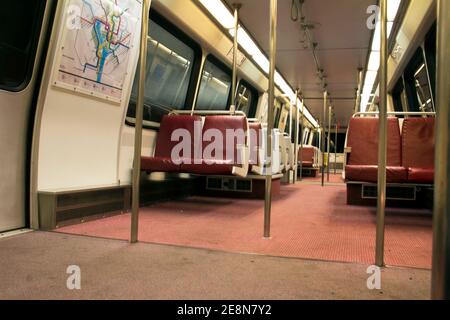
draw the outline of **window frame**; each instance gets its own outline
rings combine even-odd
[[[434,107],[435,111],[437,110],[436,99],[436,67],[437,61],[436,55],[437,33],[437,22],[435,22],[430,29],[427,34],[424,42],[423,47],[425,51],[425,61],[429,78],[429,83],[433,100]]]
[[[26,89],[30,83],[33,76],[33,72],[35,68],[38,46],[39,48],[39,40],[41,36],[43,23],[46,10],[47,6],[47,0],[40,1],[37,5],[38,14],[35,18],[34,22],[31,29],[33,32],[32,36],[30,37],[29,48],[27,51],[27,63],[25,76],[22,81],[16,86],[11,86],[5,85],[0,82],[0,90],[16,93],[20,92]]]
[[[183,31],[159,13],[153,9],[150,9],[149,19],[160,26],[163,29],[192,49],[194,53],[194,58],[192,64],[192,72],[190,77],[183,110],[191,110],[194,101],[197,84],[202,62],[202,49],[200,45]],[[143,120],[143,129],[159,130],[159,123],[153,121]],[[135,127],[135,118],[125,116],[125,124],[131,127]],[[130,97],[126,111],[127,113],[131,102],[131,95]],[[139,72],[139,68],[137,68],[135,72]],[[132,90],[133,82],[129,90]]]

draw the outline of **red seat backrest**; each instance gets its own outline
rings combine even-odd
[[[304,145],[303,149],[303,153],[301,157],[302,161],[313,161],[314,159],[314,157],[315,151],[313,147],[305,147]]]
[[[409,118],[404,120],[402,132],[402,152],[403,158],[402,162],[404,167],[417,168],[434,168],[435,154],[435,117],[430,118]]]
[[[262,127],[261,123],[249,123],[250,137],[250,156],[249,163],[253,165],[257,165],[258,163],[258,150],[261,146],[261,140],[260,142],[261,136]]]
[[[379,122],[379,118],[353,118],[350,120],[347,139],[347,147],[351,147],[351,152],[348,158],[347,165],[378,165],[378,152]],[[387,166],[401,166],[401,140],[399,122],[397,118],[388,118],[387,125],[387,135],[388,139],[387,148]]]
[[[197,135],[201,136],[202,120],[200,116],[182,115],[177,115],[169,116],[165,115],[162,119],[159,132],[157,136],[156,146],[155,153],[155,157],[160,157],[171,158],[171,153],[173,148],[182,141],[172,141],[172,134],[175,130],[180,129],[185,129],[190,134],[191,142],[191,158],[195,157],[194,156],[194,150],[195,146],[194,141],[194,137],[195,123],[197,122],[198,131]],[[200,138],[197,143],[198,144],[202,143]],[[200,148],[200,145],[196,146]]]
[[[231,161],[235,164],[240,164],[241,161],[238,157],[237,145],[241,144],[245,146],[247,137],[248,126],[246,117],[242,116],[206,116],[203,128],[203,156],[204,160],[225,160]],[[217,143],[215,150],[218,154],[213,153],[211,159],[205,151],[215,140],[215,133],[219,132],[221,133],[222,143]],[[230,137],[230,145],[227,147],[227,130],[233,130],[228,132],[230,133],[234,132],[238,135],[232,139]],[[233,150],[229,150],[229,154],[234,155],[233,158],[227,157],[227,148],[233,148]],[[208,130],[211,137],[212,141],[208,141],[204,138],[208,136]]]

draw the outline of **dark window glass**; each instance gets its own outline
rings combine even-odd
[[[425,52],[428,69],[430,77],[430,83],[433,97],[436,97],[435,93],[436,83],[436,37],[437,27],[435,23],[430,30],[427,35],[425,41]],[[435,109],[439,108],[435,104]]]
[[[26,0],[2,0],[0,14],[0,89],[12,91],[19,91],[25,88],[31,78],[41,27],[46,1]]]
[[[187,100],[192,81],[195,65],[199,55],[199,50],[196,45],[188,41],[184,41],[184,36],[180,34],[161,20],[156,17],[156,21],[152,18],[149,24],[149,36],[147,44],[147,57],[144,106],[144,124],[150,125],[159,123],[163,115],[168,114],[171,110],[178,109],[185,109],[189,104]],[[138,90],[139,66],[135,78],[128,110],[127,117],[129,122],[134,122]]]
[[[275,99],[275,103],[274,118],[274,128],[279,128],[279,123],[281,115],[282,109],[282,104],[279,100]]]
[[[336,138],[335,132],[332,132],[331,137],[331,146],[330,148],[331,152],[335,152],[335,149],[337,153],[343,153],[344,151],[345,142],[346,138],[346,133],[338,133],[337,138],[337,144],[336,141],[335,142]]]
[[[306,135],[304,143],[307,145],[309,144],[310,138],[312,133],[311,129],[309,130],[308,131]]]
[[[425,62],[422,48],[419,47],[407,67],[405,71],[404,77],[406,93],[408,100],[409,111],[420,112],[427,112],[434,111],[434,108],[432,100],[430,84],[428,80],[427,68]]]
[[[407,97],[405,90],[404,80],[403,75],[398,81],[394,88],[392,92],[394,106],[394,110],[397,112],[403,112],[409,110],[408,106]],[[398,116],[401,117],[405,117],[403,116]]]
[[[248,118],[254,118],[256,114],[256,111],[258,99],[258,91],[246,82],[242,80],[239,85],[236,106],[236,110],[245,112]]]
[[[433,112],[434,110],[431,93],[431,89],[429,84],[427,70],[425,63],[424,61],[417,70],[414,77],[415,79],[416,92],[420,110],[427,112]]]
[[[293,120],[292,124],[291,141],[293,143],[295,143],[295,136],[296,124]],[[285,130],[284,132],[288,134],[289,134],[290,127],[289,126],[290,120],[291,122],[290,114],[288,112],[286,123]],[[304,126],[305,132],[305,133],[303,136],[304,141],[303,139],[304,144],[307,144],[309,140],[309,133],[311,132],[306,131],[305,127]],[[298,132],[299,138],[298,142],[300,143],[302,138],[302,127],[300,123],[298,125]]]
[[[205,62],[197,103],[197,110],[225,110],[229,109],[229,99],[232,80],[231,77],[231,71],[217,59],[210,55]]]
[[[320,149],[321,147],[319,142],[320,140],[320,135],[318,131],[315,131],[313,135],[312,145]]]
[[[290,132],[290,114],[288,113],[286,121],[286,123],[285,127],[284,132],[289,134]]]
[[[295,141],[295,131],[294,133],[295,128],[295,124],[293,121],[291,125],[292,126],[292,130],[290,133],[290,124],[291,118],[289,112],[287,116],[286,124],[284,132],[288,134],[291,133],[291,142],[294,143]]]

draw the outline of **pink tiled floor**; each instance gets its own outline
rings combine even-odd
[[[334,261],[351,262],[370,264],[374,262],[375,230],[375,209],[346,205],[346,186],[328,186],[323,188],[318,185],[298,184],[281,187],[281,195],[273,199],[271,240],[263,239],[263,201],[193,197],[183,200],[156,204],[140,210],[139,240],[145,242],[168,244],[220,250]],[[387,209],[386,225],[385,261],[389,265],[427,268],[431,267],[432,227],[431,214],[425,211],[398,209]],[[128,240],[130,231],[130,215],[127,214],[58,229],[59,232]]]

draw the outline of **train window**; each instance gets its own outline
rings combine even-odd
[[[311,134],[311,129],[308,129],[305,133],[305,135],[304,144],[308,145],[310,140]]]
[[[2,7],[0,15],[0,89],[17,92],[23,90],[28,84],[31,78],[41,27],[43,17],[47,1],[23,0],[19,1],[15,0],[3,0],[1,5]]]
[[[420,46],[407,66],[404,77],[406,90],[409,104],[409,111],[426,112],[430,112],[434,111],[433,103],[427,68],[424,57],[423,50]]]
[[[291,137],[291,142],[294,143],[295,141],[295,131],[294,133],[295,128],[295,124],[293,121],[292,124],[290,124],[291,120],[291,119],[289,112],[287,116],[286,124],[284,132],[288,134],[290,133]],[[291,129],[290,125],[291,126],[292,126],[292,131],[290,131]]]
[[[401,81],[399,80],[393,90],[392,93],[394,108],[394,109],[396,112],[400,112],[404,110],[403,109],[401,98],[401,93],[403,90],[403,85]]]
[[[283,106],[281,102],[277,99],[275,99],[275,103],[274,118],[274,128],[278,128],[282,110],[282,106]]]
[[[313,135],[312,144],[314,146],[320,149],[321,148],[320,143],[320,133],[317,131],[315,131]]]
[[[409,110],[405,90],[404,80],[403,75],[398,81],[394,88],[392,92],[393,101],[394,105],[394,110],[397,112],[403,112]],[[402,117],[404,116],[399,116]]]
[[[194,71],[201,55],[201,49],[183,34],[170,25],[158,15],[152,14],[149,25],[149,36],[147,44],[148,47],[145,86],[144,109],[144,124],[148,127],[157,126],[163,115],[167,114],[174,109],[184,109],[190,107],[192,101],[189,101],[189,92],[196,81],[192,80],[195,75]],[[127,124],[133,124],[135,118],[138,86],[139,70],[135,77],[127,115]]]
[[[284,131],[286,133],[290,133],[290,120],[291,122],[290,114],[288,113],[286,121],[286,123]]]
[[[197,110],[227,110],[229,107],[229,99],[232,81],[230,69],[213,56],[209,55],[205,62],[197,103]]]
[[[424,61],[417,70],[414,76],[415,80],[416,90],[418,102],[420,106],[421,111],[432,112],[434,111],[432,100],[431,91],[429,84],[427,70],[425,63]]]
[[[336,140],[336,136],[335,133],[332,133],[331,135],[331,139],[332,149],[334,153],[336,147],[336,153],[343,153],[344,151],[345,142],[346,138],[346,133],[338,133],[337,139],[337,143],[335,140]]]
[[[425,45],[425,53],[428,69],[430,81],[431,89],[434,98],[436,97],[435,93],[436,81],[436,40],[437,26],[435,22],[431,28],[426,37],[424,47]],[[435,109],[439,106],[434,105]]]
[[[245,112],[248,118],[254,118],[256,114],[257,105],[258,99],[258,91],[245,81],[241,80],[239,84],[237,101],[236,106],[236,110]]]
[[[289,113],[285,112],[282,112],[286,109],[281,109],[284,110],[280,112],[281,115],[278,123],[278,127],[281,129],[282,128],[284,129],[286,126],[287,124],[286,120],[287,122],[287,114]]]

